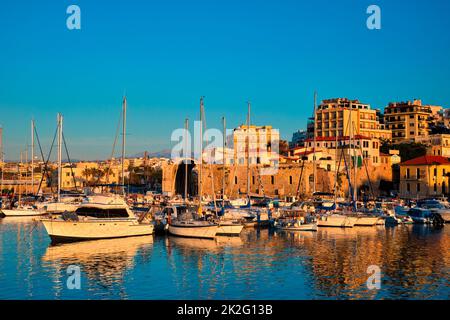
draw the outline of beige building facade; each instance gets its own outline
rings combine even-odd
[[[377,110],[371,108],[369,104],[362,103],[358,100],[352,100],[345,98],[336,98],[334,99],[323,100],[317,108],[314,120],[315,126],[316,137],[323,137],[325,138],[339,136],[337,137],[349,136],[351,132],[355,135],[362,135],[370,138],[385,139],[391,139],[391,130],[385,130],[384,126],[380,123],[377,114]]]

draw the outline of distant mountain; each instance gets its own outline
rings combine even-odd
[[[147,152],[148,157],[151,158],[170,158],[171,156],[171,150],[169,149],[165,149],[160,151],[154,152]],[[145,152],[143,152],[136,154],[131,156],[131,157],[136,158],[140,158],[144,157]]]

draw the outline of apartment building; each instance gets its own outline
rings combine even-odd
[[[356,135],[351,141],[350,137],[346,136],[332,137],[316,137],[314,147],[314,139],[307,139],[305,142],[306,151],[326,149],[328,154],[334,154],[334,157],[341,155],[341,149],[347,149],[346,153],[351,153],[364,158],[362,159],[369,159],[371,164],[378,165],[381,163],[380,158],[380,141],[376,138],[372,138],[360,135]]]
[[[440,156],[450,158],[450,134],[434,134],[436,135],[423,136],[419,136],[415,137],[415,142],[423,144],[427,146],[427,155]]]
[[[400,164],[400,196],[404,198],[418,199],[433,196],[439,196],[448,194],[449,190],[449,178],[447,175],[450,171],[450,162],[448,158],[440,156],[434,156],[427,155],[406,161]]]
[[[315,127],[316,137],[323,137],[325,138],[339,136],[349,136],[351,131],[356,135],[379,139],[391,139],[391,131],[385,129],[383,125],[379,122],[380,115],[379,111],[372,109],[369,104],[365,104],[357,100],[352,100],[345,98],[336,98],[332,99],[324,100],[317,108],[314,121]],[[311,120],[308,126],[311,127]]]
[[[434,107],[423,105],[421,100],[415,100],[413,101],[389,103],[388,107],[385,108],[385,113],[384,117],[386,128],[392,130],[392,142],[394,143],[409,142],[414,141],[416,137],[424,137],[429,135],[429,126],[433,119],[433,113],[438,112],[438,109]]]
[[[248,129],[247,125],[242,125],[234,129],[233,134],[234,164],[243,165],[247,163],[247,157],[248,155],[250,164],[269,164],[278,156],[277,151],[278,153],[277,147],[280,140],[280,135],[278,130],[271,127],[273,126],[259,126],[251,125]]]

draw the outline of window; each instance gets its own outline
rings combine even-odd
[[[275,177],[273,176],[271,176],[271,184],[273,185],[275,182]]]
[[[407,192],[410,192],[410,185],[408,182],[406,185]]]
[[[434,177],[438,176],[437,175],[437,168],[434,168],[433,173],[434,171]]]
[[[254,186],[255,182],[255,176],[252,176],[252,183]]]
[[[235,176],[234,183],[237,184],[238,184],[238,180],[237,176]]]
[[[437,190],[437,183],[434,183],[434,191],[436,194]]]
[[[406,170],[406,179],[409,179],[410,177],[410,170],[408,167]]]
[[[417,183],[417,192],[418,194],[421,190],[420,185],[420,183]]]
[[[418,167],[416,170],[416,175],[417,179],[420,179],[420,170]]]

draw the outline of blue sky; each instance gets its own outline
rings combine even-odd
[[[65,115],[65,134],[73,159],[104,159],[110,155],[124,91],[128,99],[128,155],[147,150],[152,152],[171,147],[170,136],[173,129],[183,126],[183,118],[197,119],[199,97],[204,94],[208,127],[220,127],[220,118],[225,114],[229,126],[237,126],[245,121],[247,99],[252,101],[253,123],[270,124],[279,129],[283,138],[290,139],[292,132],[304,126],[312,111],[314,90],[318,91],[319,99],[338,97],[358,98],[376,108],[382,108],[390,101],[420,98],[426,103],[450,106],[449,76],[450,72],[450,18],[450,0],[388,0],[303,1],[299,0],[189,0],[109,1],[103,0],[40,1],[3,0],[0,5],[0,123],[3,127],[6,159],[18,159],[20,150],[30,141],[29,134],[30,118],[35,118],[44,148],[48,149],[55,127],[57,111]],[[366,29],[366,8],[373,3],[379,5],[382,11],[382,29],[373,31]],[[81,30],[70,31],[66,27],[66,7],[76,3],[81,9]]]

